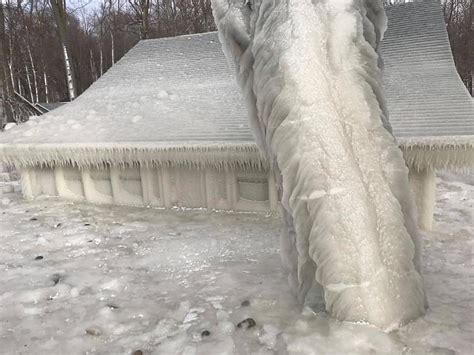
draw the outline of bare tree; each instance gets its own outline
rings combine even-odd
[[[58,33],[60,40],[64,59],[69,97],[71,101],[75,99],[77,93],[74,66],[72,60],[71,52],[69,48],[68,42],[67,29],[67,21],[66,0],[50,0],[52,8],[56,22]]]
[[[1,130],[6,122],[13,122],[14,120],[10,103],[10,99],[12,95],[12,88],[10,80],[10,68],[7,62],[7,43],[5,31],[5,23],[4,6],[0,1],[0,116],[0,128]]]
[[[140,39],[147,39],[149,35],[150,0],[128,0],[135,17],[136,22],[139,26],[140,30]]]

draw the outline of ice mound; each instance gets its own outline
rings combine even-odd
[[[259,145],[273,166],[282,190],[285,227],[281,242],[283,259],[289,271],[290,284],[301,302],[313,302],[321,291],[327,311],[338,319],[373,324],[385,330],[392,330],[422,315],[425,309],[425,299],[419,264],[420,249],[413,202],[408,185],[408,169],[390,131],[383,93],[378,48],[386,27],[386,19],[381,0],[355,0],[326,1],[296,0],[267,1],[214,0],[213,7],[220,38],[228,58],[235,67],[238,80],[246,99],[251,123]]]

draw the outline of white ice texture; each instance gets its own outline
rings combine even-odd
[[[282,255],[289,272],[290,286],[294,289],[300,302],[317,303],[321,286],[326,309],[331,315],[340,320],[367,322],[385,330],[392,330],[424,314],[426,304],[419,264],[420,245],[415,220],[415,209],[408,185],[408,169],[390,131],[384,102],[378,47],[386,27],[386,19],[381,0],[347,0],[331,1],[291,0],[269,1],[213,0],[213,7],[221,41],[231,64],[236,66],[238,80],[246,99],[251,123],[259,145],[266,153],[281,183],[285,225],[281,243]]]

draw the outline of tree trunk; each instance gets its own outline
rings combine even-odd
[[[111,40],[111,58],[112,62],[111,66],[114,66],[115,62],[115,51],[114,36],[112,31],[110,32]]]
[[[149,15],[150,1],[148,0],[142,0],[142,33],[141,35],[142,39],[147,39],[149,34]]]
[[[89,50],[90,56],[90,63],[92,79],[93,82],[97,81],[98,77],[97,76],[97,72],[94,58],[93,54],[92,49]]]
[[[32,85],[30,77],[29,70],[27,64],[25,64],[25,68],[27,81],[29,93],[30,95],[31,103],[34,103],[34,96],[32,88]]]
[[[12,88],[9,83],[9,75],[13,81],[13,77],[11,77],[10,67],[7,61],[6,48],[5,23],[5,19],[3,5],[0,1],[0,129],[3,127],[4,123],[13,121],[13,117],[11,107],[9,107],[8,100],[9,97],[12,93]]]
[[[77,93],[75,76],[73,64],[71,60],[70,50],[69,49],[67,35],[67,20],[66,5],[65,0],[50,0],[54,15],[56,20],[57,28],[62,48],[66,71],[66,75],[68,91],[69,97],[71,101],[75,99]]]
[[[102,44],[100,44],[100,48],[99,52],[100,56],[100,76],[104,75],[103,74],[103,55]]]
[[[45,102],[48,103],[49,103],[49,92],[47,76],[45,68],[44,67],[43,74],[44,83],[45,93]]]
[[[0,74],[0,131],[9,119],[7,119],[6,104],[6,97],[7,93],[6,86],[8,81],[6,73],[6,67],[4,50],[3,43],[5,37],[4,26],[5,17],[4,19],[3,6],[0,1],[0,36],[1,34],[0,43],[0,59],[1,63]]]
[[[38,88],[37,72],[34,62],[31,50],[30,44],[28,42],[28,48],[27,46],[30,61],[32,70],[33,79],[34,89],[35,99],[33,102],[37,103],[39,101]]]

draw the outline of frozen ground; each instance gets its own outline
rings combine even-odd
[[[397,332],[386,334],[365,325],[341,323],[299,307],[294,302],[281,269],[278,251],[279,220],[257,215],[204,214],[195,212],[175,212],[117,207],[101,207],[46,200],[24,202],[17,193],[6,193],[0,199],[0,353],[5,354],[129,354],[139,349],[145,354],[322,354],[333,353],[472,354],[474,339],[474,291],[472,277],[474,178],[443,174],[438,179],[439,192],[436,213],[436,232],[425,234],[425,280],[431,307],[426,316]],[[257,324],[249,329],[235,325],[249,317]],[[201,336],[206,329],[210,335]]]

